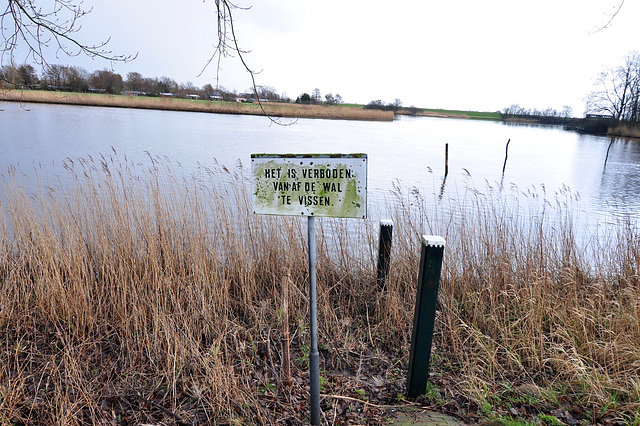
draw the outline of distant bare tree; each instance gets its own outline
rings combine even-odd
[[[237,97],[237,95],[235,91],[228,90],[224,87],[223,86],[219,86],[215,89],[222,97],[224,101],[236,101]]]
[[[605,114],[610,115],[618,120],[638,121],[640,119],[639,115],[640,91],[640,54],[637,52],[631,52],[625,57],[624,64],[603,70],[595,83],[596,89],[587,96],[586,105],[586,110],[590,113]]]
[[[330,93],[329,93],[325,95],[325,101],[324,103],[328,105],[334,105],[336,102],[335,97]]]
[[[89,81],[93,89],[104,91],[111,94],[116,94],[120,93],[123,89],[124,85],[122,77],[120,74],[117,74],[109,70],[102,70],[100,71],[96,71],[90,75]]]
[[[388,111],[396,111],[400,109],[402,105],[401,99],[396,98],[393,103],[386,104],[381,100],[373,100],[362,108],[366,109],[374,109]]]
[[[65,65],[51,64],[45,70],[43,75],[43,79],[47,88],[55,90],[60,89],[64,84],[64,71]]]
[[[314,103],[318,104],[321,103],[322,98],[321,93],[319,88],[315,88],[312,93],[311,97],[312,97]]]
[[[157,79],[157,83],[158,93],[177,93],[178,87],[179,87],[178,83],[174,80],[165,76],[163,76]]]
[[[18,72],[22,80],[22,84],[26,86],[30,86],[38,84],[38,79],[37,74],[33,66],[28,64],[24,64],[18,67]]]
[[[263,100],[274,101],[278,101],[282,98],[277,92],[275,88],[270,86],[257,86],[255,91],[257,92],[258,98],[256,99]]]
[[[0,83],[5,83],[7,87],[27,87],[35,85],[39,82],[38,76],[33,66],[27,64],[23,64],[18,67],[11,65],[6,65],[0,68]]]
[[[211,84],[207,83],[201,89],[201,91],[205,93],[208,99],[209,98],[210,98],[216,94],[216,91]]]
[[[55,64],[50,64],[45,69],[42,78],[41,85],[50,90],[59,90],[66,91],[83,92],[88,89],[88,75],[87,71],[80,67]]]
[[[145,83],[143,76],[137,72],[129,72],[124,83],[124,87],[128,90],[133,91],[143,91],[143,87]]]
[[[89,76],[86,70],[81,67],[75,66],[66,66],[63,71],[65,84],[71,91],[76,92],[84,92],[88,90],[88,80]]]

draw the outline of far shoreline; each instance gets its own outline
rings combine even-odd
[[[254,103],[215,101],[121,95],[31,90],[0,90],[0,101],[31,103],[38,103],[124,108],[210,113],[244,115],[260,115],[275,118],[308,118],[377,121],[393,121],[395,114],[391,111],[374,110],[351,106],[334,106],[294,104],[272,102]]]
[[[241,115],[266,116],[276,122],[282,118],[290,119],[309,118],[337,120],[372,121],[392,122],[397,115],[416,117],[481,120],[523,124],[560,126],[570,131],[598,136],[640,139],[640,128],[632,123],[619,122],[606,119],[580,118],[561,118],[530,116],[507,117],[498,112],[484,112],[417,108],[413,107],[390,110],[371,109],[365,106],[352,104],[346,105],[320,105],[274,102],[240,102],[218,101],[124,95],[117,95],[93,93],[61,92],[40,90],[0,89],[0,101],[24,103],[34,103],[121,108]]]

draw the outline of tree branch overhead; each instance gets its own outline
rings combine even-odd
[[[33,0],[7,0],[7,5],[0,15],[0,62],[13,62],[20,46],[26,46],[25,62],[29,60],[43,66],[47,65],[47,50],[54,49],[56,58],[61,53],[67,56],[86,55],[90,57],[96,57],[110,61],[126,61],[134,59],[136,55],[125,55],[115,54],[106,48],[109,39],[96,44],[82,42],[76,36],[81,27],[80,20],[92,11],[89,9],[84,9],[82,0],[52,0],[44,6]]]

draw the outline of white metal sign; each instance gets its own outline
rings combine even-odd
[[[365,218],[367,205],[367,154],[252,154],[251,159],[253,203],[254,213],[260,214],[355,218]]]

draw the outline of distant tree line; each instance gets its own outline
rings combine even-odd
[[[180,85],[168,77],[154,78],[145,78],[137,72],[128,73],[127,78],[123,79],[121,75],[109,70],[98,70],[91,73],[80,67],[53,64],[45,66],[40,76],[33,66],[26,64],[21,66],[6,65],[0,68],[0,79],[4,87],[23,89],[38,89],[59,91],[82,92],[92,91],[113,94],[118,94],[125,90],[155,94],[166,92],[177,93],[181,90],[186,91],[192,88],[187,85]]]
[[[529,117],[542,118],[552,118],[567,119],[572,116],[572,108],[568,106],[564,106],[562,110],[559,111],[553,108],[549,107],[543,110],[524,108],[517,104],[512,104],[510,107],[504,108],[501,112],[503,118],[525,118]]]
[[[32,65],[24,64],[19,66],[5,65],[0,68],[0,87],[16,89],[36,89],[56,91],[79,92],[94,92],[112,94],[119,94],[123,93],[141,96],[158,96],[169,94],[178,97],[184,97],[195,95],[203,99],[234,101],[239,98],[250,100],[259,99],[265,101],[283,101],[287,100],[279,95],[274,88],[267,86],[258,86],[251,88],[244,94],[238,94],[234,91],[206,84],[199,89],[190,82],[180,83],[166,76],[153,78],[145,77],[137,72],[129,72],[124,79],[120,74],[107,70],[98,70],[91,73],[80,67],[54,64],[44,66],[40,76]]]
[[[640,128],[640,55],[636,50],[627,54],[620,65],[606,68],[601,72],[595,82],[593,91],[586,96],[585,118],[571,118],[571,108],[566,106],[560,111],[549,108],[542,110],[530,110],[515,104],[505,109],[501,112],[504,119],[528,119],[543,124],[563,124],[565,128],[585,133],[603,135],[607,134],[617,127],[616,123],[623,124],[622,128],[631,129]]]
[[[584,118],[576,118],[572,117],[572,110],[570,106],[565,106],[559,111],[552,108],[547,108],[543,110],[531,109],[527,109],[522,107],[517,104],[513,104],[500,112],[503,120],[510,121],[508,120],[531,122],[546,125],[557,125],[562,126],[567,130],[576,131],[580,133],[584,133],[598,135],[605,135],[608,131],[611,125],[611,119],[607,117],[597,116],[597,117],[588,115]]]
[[[0,68],[0,87],[16,89],[33,89],[74,92],[92,92],[112,94],[129,94],[139,96],[161,96],[170,94],[176,97],[189,97],[195,95],[202,99],[232,101],[293,102],[287,97],[279,94],[274,87],[257,85],[241,93],[220,86],[216,87],[210,84],[206,84],[200,88],[194,86],[191,82],[179,83],[168,77],[153,78],[145,77],[137,72],[129,72],[124,79],[120,74],[107,70],[100,70],[90,73],[81,67],[61,65],[46,65],[40,75],[32,65],[24,64],[19,66],[5,65]],[[322,97],[319,89],[315,88],[311,95],[303,93],[294,101],[298,103],[332,105],[344,103],[341,95],[328,93]]]
[[[338,94],[334,95],[330,92],[324,95],[324,101],[319,89],[315,88],[312,92],[312,95],[306,92],[303,93],[296,98],[295,103],[302,104],[327,105],[334,105],[343,103],[342,95]]]
[[[381,100],[373,100],[363,107],[365,109],[374,109],[388,111],[398,111],[402,107],[402,103],[400,99],[396,98],[393,103],[386,104]]]

